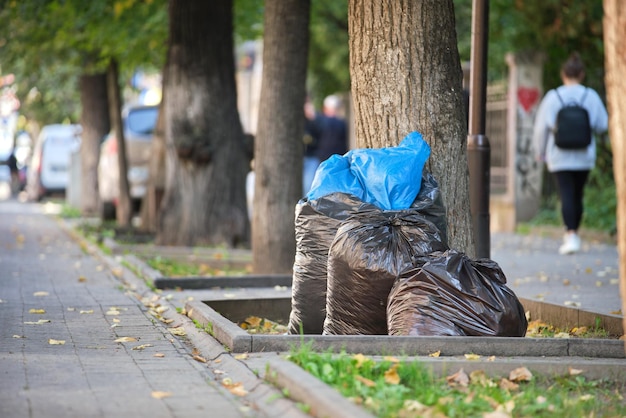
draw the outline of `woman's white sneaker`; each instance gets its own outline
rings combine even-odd
[[[572,254],[580,251],[581,247],[581,242],[580,237],[576,234],[567,234],[564,236],[563,243],[559,249],[559,253],[564,255],[567,254]]]

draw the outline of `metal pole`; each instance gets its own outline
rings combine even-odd
[[[478,258],[490,258],[490,217],[489,213],[490,171],[490,145],[485,133],[486,95],[486,79],[488,36],[489,0],[473,0],[472,13],[472,35],[471,44],[469,120],[467,145],[469,173],[470,204],[476,245],[476,254]]]

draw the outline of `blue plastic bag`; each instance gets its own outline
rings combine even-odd
[[[316,172],[311,189],[307,195],[308,200],[313,200],[335,192],[351,194],[364,201],[375,205],[384,210],[399,210],[409,208],[419,193],[423,168],[430,154],[430,147],[423,139],[421,134],[417,132],[412,132],[404,138],[398,146],[374,149],[358,149],[352,150],[342,156],[335,155],[322,163]]]

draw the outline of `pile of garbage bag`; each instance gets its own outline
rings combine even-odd
[[[412,132],[397,147],[352,150],[342,156],[336,155],[322,163],[317,171],[310,192],[296,205],[296,255],[293,271],[292,306],[288,329],[291,334],[361,335],[454,335],[525,336],[527,324],[523,308],[514,293],[507,287],[504,273],[493,260],[472,260],[464,254],[448,247],[445,209],[437,180],[424,168],[431,149],[418,132]]]

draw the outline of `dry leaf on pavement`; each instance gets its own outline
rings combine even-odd
[[[43,309],[33,309],[35,308],[29,310],[30,315],[31,314],[44,314],[47,312]]]
[[[185,330],[184,327],[180,326],[182,327],[169,328],[169,331],[174,335],[179,336],[183,336],[187,335]]]
[[[120,337],[113,341],[119,343],[129,342],[133,342],[137,341],[137,339],[133,337]]]
[[[151,394],[152,398],[159,399],[170,397],[172,394],[171,392],[159,391],[153,391]]]
[[[239,382],[233,382],[231,378],[226,378],[222,380],[222,385],[228,389],[231,393],[237,396],[243,396],[247,395],[248,392],[244,389],[243,384]]]
[[[38,325],[46,323],[50,323],[51,321],[52,320],[45,319],[41,319],[35,322],[31,321],[28,321],[24,322],[24,324],[29,325]]]
[[[51,345],[63,345],[65,344],[65,340],[63,340],[49,339],[48,342]]]

